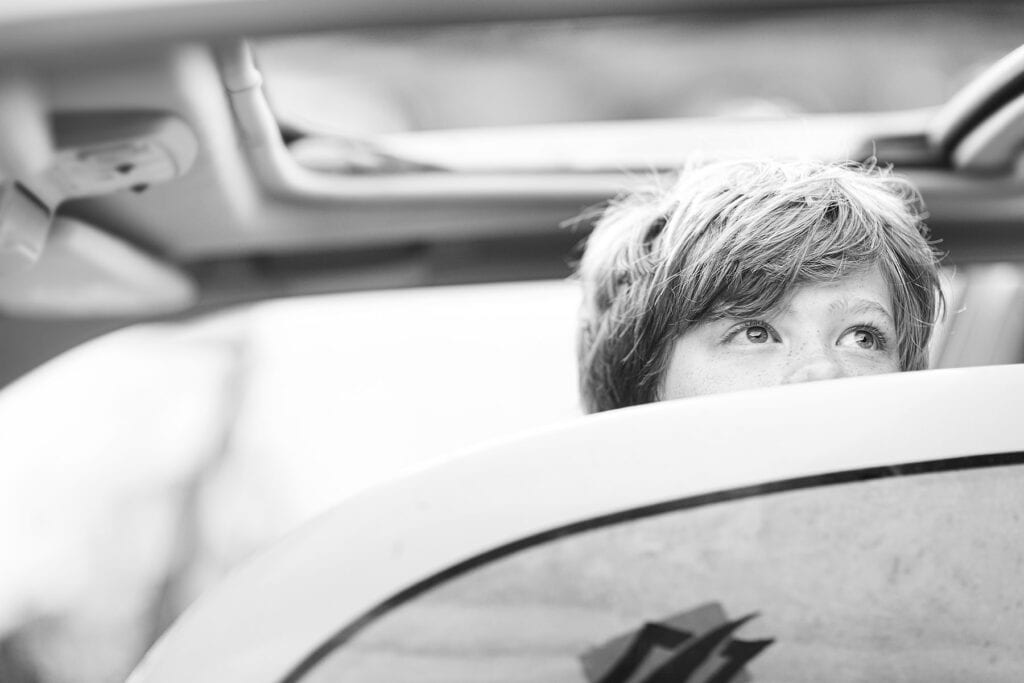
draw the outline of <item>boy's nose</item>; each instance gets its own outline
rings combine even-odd
[[[839,378],[847,375],[833,348],[824,345],[808,344],[793,353],[789,361],[786,375],[783,380],[785,384],[815,381]]]

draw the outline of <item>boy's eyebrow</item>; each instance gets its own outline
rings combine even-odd
[[[889,323],[894,325],[894,319],[888,308],[875,300],[869,299],[855,298],[857,299],[843,299],[833,302],[829,307],[830,313],[875,313],[881,315],[887,319]]]

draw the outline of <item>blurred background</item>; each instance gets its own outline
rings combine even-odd
[[[969,6],[886,7],[748,12],[701,17],[631,17],[552,22],[453,27],[296,37],[260,41],[257,54],[272,104],[286,131],[359,137],[408,131],[568,122],[719,116],[773,117],[782,114],[894,111],[940,104],[984,68],[1021,44],[1020,10],[1011,4],[979,12]]]
[[[571,281],[544,281],[331,295],[266,302],[187,320],[159,321],[127,328],[73,350],[0,391],[0,526],[4,547],[0,573],[0,679],[1,683],[122,681],[151,643],[197,595],[237,563],[344,497],[432,459],[578,415],[573,338],[578,292]],[[810,113],[891,111],[929,107],[944,101],[981,69],[1024,42],[1023,11],[1010,4],[978,13],[965,6],[762,13],[677,20],[661,17],[323,34],[262,40],[255,45],[273,107],[297,158],[314,167],[361,171],[358,142],[392,134],[456,128],[679,117],[787,117]],[[988,279],[1015,302],[1024,290],[1019,265],[994,265],[959,274]]]
[[[0,536],[6,544],[0,590],[0,631],[6,633],[0,681],[120,681],[150,643],[199,592],[241,559],[346,496],[438,457],[448,456],[485,441],[577,416],[573,336],[577,290],[570,282],[537,282],[348,294],[264,303],[189,322],[140,325],[80,346],[0,392],[3,454],[0,464]]]

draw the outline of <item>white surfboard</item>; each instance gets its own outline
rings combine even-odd
[[[192,607],[145,658],[130,683],[201,682],[465,681],[615,683],[782,681],[1024,681],[1024,365],[888,375],[790,386],[650,405],[583,418],[554,429],[465,453],[353,498],[256,559]]]

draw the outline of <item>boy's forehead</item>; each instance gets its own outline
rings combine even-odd
[[[892,293],[888,282],[877,265],[872,267],[851,272],[826,281],[810,281],[798,282],[776,291],[762,290],[751,292],[749,298],[731,300],[724,298],[716,301],[706,319],[711,320],[738,316],[779,316],[791,314],[811,297],[822,305],[824,312],[837,315],[846,314],[876,314],[894,322]]]
[[[894,319],[889,305],[884,301],[877,300],[873,298],[869,299],[854,297],[852,298],[844,298],[833,303],[830,307],[831,312],[839,314],[877,314],[889,319],[892,323]]]

